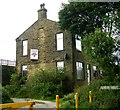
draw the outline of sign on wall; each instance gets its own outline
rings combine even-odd
[[[30,59],[33,60],[38,60],[38,49],[31,49],[30,55]]]

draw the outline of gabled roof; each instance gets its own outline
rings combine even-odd
[[[35,22],[29,27],[21,34],[20,33],[19,37],[16,38],[16,41],[18,41],[21,36],[28,30],[38,23],[38,20]],[[59,23],[58,22],[48,19],[46,19],[47,20],[55,23]]]
[[[19,37],[16,38],[16,42],[18,40],[20,36],[22,36],[25,32],[31,28],[37,23],[38,23],[38,20],[35,22],[30,26],[21,34],[20,33]]]

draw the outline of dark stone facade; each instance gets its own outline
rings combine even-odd
[[[10,84],[11,75],[15,73],[16,71],[14,66],[1,65],[0,68],[1,66],[2,79],[2,86],[6,86],[6,85]]]
[[[67,72],[65,74],[69,77],[67,78],[71,81],[70,85],[80,84],[87,82],[86,66],[86,62],[83,55],[81,51],[76,50],[75,43],[75,38],[70,32],[64,31],[61,30],[58,23],[54,21],[47,19],[47,10],[43,7],[42,6],[40,10],[38,10],[38,20],[25,31],[16,39],[16,63],[18,72],[21,73],[21,66],[23,65],[27,65],[28,75],[29,76],[30,74],[34,74],[36,70],[40,68],[45,69],[51,69],[56,68],[56,62],[60,61],[64,61],[64,67],[65,67]],[[85,76],[83,80],[77,80],[76,65],[77,60],[83,63],[84,63],[84,76]],[[62,32],[63,34],[63,42],[64,46],[62,51],[57,51],[56,46],[56,34]],[[38,49],[38,60],[31,60],[30,57],[30,49]],[[23,52],[22,43],[24,40],[28,40],[28,54],[25,56],[22,55]],[[66,59],[64,58],[65,56],[66,54]]]

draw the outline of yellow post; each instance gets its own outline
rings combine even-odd
[[[56,110],[59,110],[59,95],[56,95]]]
[[[92,101],[92,94],[90,90],[89,92],[89,102],[91,105]]]
[[[76,101],[76,110],[78,110],[78,93],[75,94],[75,101],[76,99],[75,103]]]

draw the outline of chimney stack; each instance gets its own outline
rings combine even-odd
[[[40,9],[38,11],[38,20],[47,19],[47,9],[45,9],[45,4],[44,3],[40,5]]]

